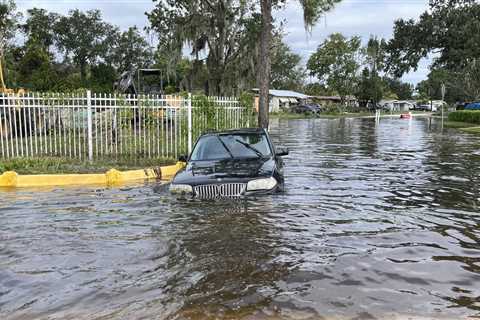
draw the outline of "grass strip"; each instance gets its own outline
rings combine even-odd
[[[121,171],[161,166],[175,164],[177,160],[170,158],[152,158],[148,159],[116,158],[101,160],[96,160],[91,163],[87,161],[66,158],[48,157],[40,158],[23,158],[9,159],[0,161],[0,174],[7,171],[14,171],[20,174],[43,174],[96,173],[104,173],[110,169],[114,168]]]

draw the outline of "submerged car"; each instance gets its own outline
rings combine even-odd
[[[207,133],[198,138],[189,157],[180,157],[181,161],[187,162],[186,167],[175,175],[170,186],[170,191],[175,194],[182,194],[201,199],[227,198],[263,194],[269,194],[282,191],[284,187],[283,164],[282,156],[288,155],[288,149],[274,148],[266,130],[262,129],[239,129],[226,131]]]

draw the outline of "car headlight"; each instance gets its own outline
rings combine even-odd
[[[270,190],[274,188],[277,184],[277,182],[275,178],[274,177],[270,177],[268,178],[252,180],[247,183],[247,191],[260,190]]]
[[[191,185],[181,184],[171,184],[169,189],[171,193],[180,194],[189,194],[193,193],[193,189]]]

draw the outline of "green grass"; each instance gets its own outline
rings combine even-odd
[[[476,124],[480,125],[480,111],[468,110],[460,110],[462,111],[458,111],[450,112],[448,116],[448,120],[451,121],[464,122],[469,123]]]
[[[72,173],[104,173],[113,168],[120,170],[142,169],[145,168],[174,164],[177,160],[170,158],[162,158],[140,159],[124,158],[101,160],[96,160],[92,163],[73,159],[52,157],[45,157],[43,158],[23,158],[4,160],[0,161],[0,174],[6,171],[14,171],[20,174],[49,174]]]
[[[452,128],[465,128],[477,126],[474,124],[465,122],[457,121],[445,121],[444,123],[445,127]]]
[[[470,127],[464,128],[460,128],[461,131],[469,133],[480,134],[480,127],[478,126],[474,127]]]
[[[447,121],[444,123],[445,127],[450,128],[458,129],[464,132],[478,134],[480,134],[480,127],[476,124],[471,123],[467,122],[455,121]]]

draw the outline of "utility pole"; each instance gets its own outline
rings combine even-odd
[[[442,130],[443,132],[444,124],[444,107],[445,103],[444,100],[445,98],[446,88],[444,83],[442,83],[441,86],[442,102],[442,107],[441,105],[442,111]]]
[[[428,90],[429,92],[430,106],[430,108],[431,106],[430,111],[433,112],[433,102],[432,93],[432,89],[429,85],[429,90]]]

